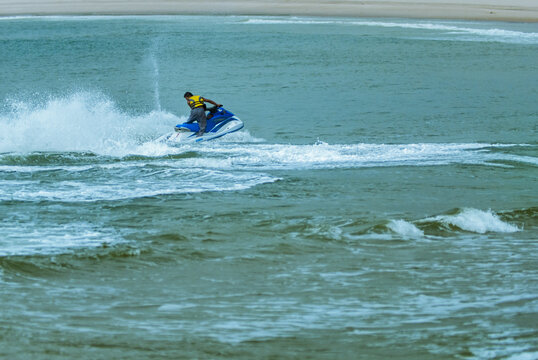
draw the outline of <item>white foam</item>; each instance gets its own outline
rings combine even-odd
[[[8,101],[4,107],[9,110],[0,114],[0,153],[15,153],[26,154],[34,152],[90,152],[100,155],[119,157],[134,155],[157,157],[195,151],[204,155],[203,160],[195,158],[183,160],[184,165],[226,169],[297,169],[416,165],[442,165],[454,163],[495,165],[495,161],[518,161],[537,164],[537,159],[533,157],[489,152],[487,148],[505,147],[511,145],[477,144],[453,144],[433,143],[389,145],[381,144],[330,144],[319,141],[313,145],[265,144],[265,140],[253,136],[246,130],[231,134],[211,142],[191,145],[173,146],[155,141],[161,135],[169,132],[171,127],[185,119],[163,111],[153,111],[146,114],[132,115],[119,110],[115,103],[104,95],[86,92],[79,92],[69,96],[52,98],[40,104],[18,101]]]
[[[413,224],[404,220],[392,220],[388,223],[387,227],[394,232],[406,238],[420,238],[424,236],[424,232],[417,227]]]
[[[247,130],[236,131],[225,136],[214,140],[215,143],[261,143],[266,141],[265,139],[256,137],[250,134],[251,133]]]
[[[245,24],[264,25],[268,24],[271,25],[294,24],[303,25],[309,25],[313,24],[318,25],[329,24],[343,24],[348,22],[335,20],[330,20],[312,19],[296,17],[286,18],[274,17],[269,18],[251,18],[244,21]]]
[[[492,40],[518,40],[529,41],[535,44],[538,40],[538,33],[532,32],[524,32],[493,28],[473,28],[466,26],[447,25],[443,23],[438,23],[430,22],[424,23],[420,22],[412,23],[388,22],[378,21],[357,21],[359,22],[351,22],[356,25],[367,26],[388,27],[425,30],[440,31],[450,34],[455,34],[478,35],[484,37],[485,39],[489,38]]]
[[[193,303],[186,303],[182,304],[164,304],[160,306],[159,305],[158,311],[167,312],[179,312],[185,309],[190,308],[198,306],[197,305]]]
[[[92,177],[88,181],[84,176],[80,176],[75,180],[66,180],[57,182],[43,183],[36,181],[6,181],[0,189],[0,200],[10,200],[33,201],[47,200],[69,202],[81,202],[107,200],[108,201],[155,196],[159,195],[182,194],[218,191],[233,191],[244,190],[260,184],[275,182],[280,178],[262,173],[240,172],[225,172],[210,170],[171,168],[145,173],[141,170],[132,171],[130,164],[125,164],[112,174],[107,174],[98,179]]]
[[[65,97],[51,98],[40,104],[20,101],[10,101],[4,106],[11,111],[0,114],[0,152],[17,152],[26,153],[34,151],[89,151],[104,155],[121,156],[133,153],[140,144],[142,139],[162,133],[181,120],[171,113],[154,111],[140,116],[129,115],[119,110],[114,103],[104,95],[86,92],[79,92]]]
[[[234,169],[263,170],[352,168],[363,167],[403,166],[422,166],[456,164],[477,164],[498,166],[492,161],[498,161],[508,160],[505,154],[490,152],[488,150],[496,145],[486,144],[409,144],[396,145],[374,144],[329,144],[319,142],[313,145],[269,144],[241,144],[209,143],[195,149],[203,155],[203,159],[195,158],[185,160],[187,166],[207,166],[222,169]],[[511,155],[509,161],[520,161],[519,156]],[[527,158],[521,161],[529,162]]]
[[[154,140],[161,135],[170,131],[175,124],[185,121],[185,117],[179,117],[165,111],[155,111],[139,115],[128,114],[120,110],[113,101],[101,94],[86,92],[78,92],[65,97],[50,98],[42,103],[32,103],[28,101],[6,101],[4,107],[7,111],[0,113],[0,153],[14,153],[27,154],[33,152],[90,152],[100,155],[119,157],[130,155],[138,155],[156,157],[185,152],[200,147],[174,146]],[[234,143],[259,143],[265,140],[251,135],[248,131],[244,130],[213,141],[221,144]],[[157,79],[155,81],[155,106],[160,107]]]
[[[258,25],[336,25],[359,26],[409,29],[423,30],[432,32],[441,32],[446,35],[450,35],[450,39],[455,40],[459,39],[469,41],[492,41],[527,44],[534,44],[538,43],[538,33],[517,31],[499,28],[484,28],[482,24],[473,24],[477,27],[470,27],[469,23],[459,22],[426,22],[418,20],[416,22],[378,21],[364,21],[332,19],[290,18],[274,17],[276,18],[251,18],[244,22],[245,24]]]
[[[24,255],[39,254],[57,254],[64,253],[73,249],[95,247],[101,246],[104,244],[116,244],[124,241],[110,229],[98,228],[90,223],[79,222],[62,225],[42,225],[38,226],[24,222],[24,224],[4,224],[0,223],[0,256]]]
[[[470,208],[466,208],[454,215],[442,215],[427,219],[425,221],[437,221],[447,225],[455,226],[463,230],[483,234],[487,232],[510,233],[520,231],[518,227],[512,224],[504,222],[494,213],[490,210],[486,211]]]
[[[519,349],[517,350],[521,351],[520,353],[511,355],[504,360],[534,360],[538,359],[538,351],[524,351],[527,349],[523,350]]]

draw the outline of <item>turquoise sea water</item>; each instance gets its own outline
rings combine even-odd
[[[538,359],[538,170],[538,24],[526,24],[420,20],[262,17],[28,17],[0,18],[0,359],[76,359],[287,359]],[[212,142],[174,147],[155,140],[189,115],[182,93],[192,91],[222,103],[245,122],[244,130]]]

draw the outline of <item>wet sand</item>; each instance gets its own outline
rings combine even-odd
[[[420,1],[397,0],[386,1],[378,0],[363,1],[355,0],[296,0],[292,1],[280,0],[267,1],[261,0],[199,0],[195,2],[183,0],[170,0],[136,1],[122,0],[109,1],[97,0],[72,0],[68,1],[52,0],[30,0],[26,1],[0,0],[0,16],[27,15],[132,15],[155,14],[182,14],[255,15],[325,16],[423,18],[491,20],[533,22],[538,22],[538,2],[534,0],[427,0]]]

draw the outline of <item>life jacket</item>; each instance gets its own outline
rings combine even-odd
[[[188,103],[188,104],[190,107],[192,109],[204,106],[204,101],[203,97],[197,95],[193,95],[187,99]]]

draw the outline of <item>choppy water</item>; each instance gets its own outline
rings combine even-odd
[[[0,358],[80,359],[187,358],[277,358],[538,359],[538,270],[537,135],[538,25],[436,21],[246,17],[32,17],[0,18]],[[245,130],[209,143],[174,147],[154,141],[188,115],[182,95],[187,89],[223,103],[245,121]]]

